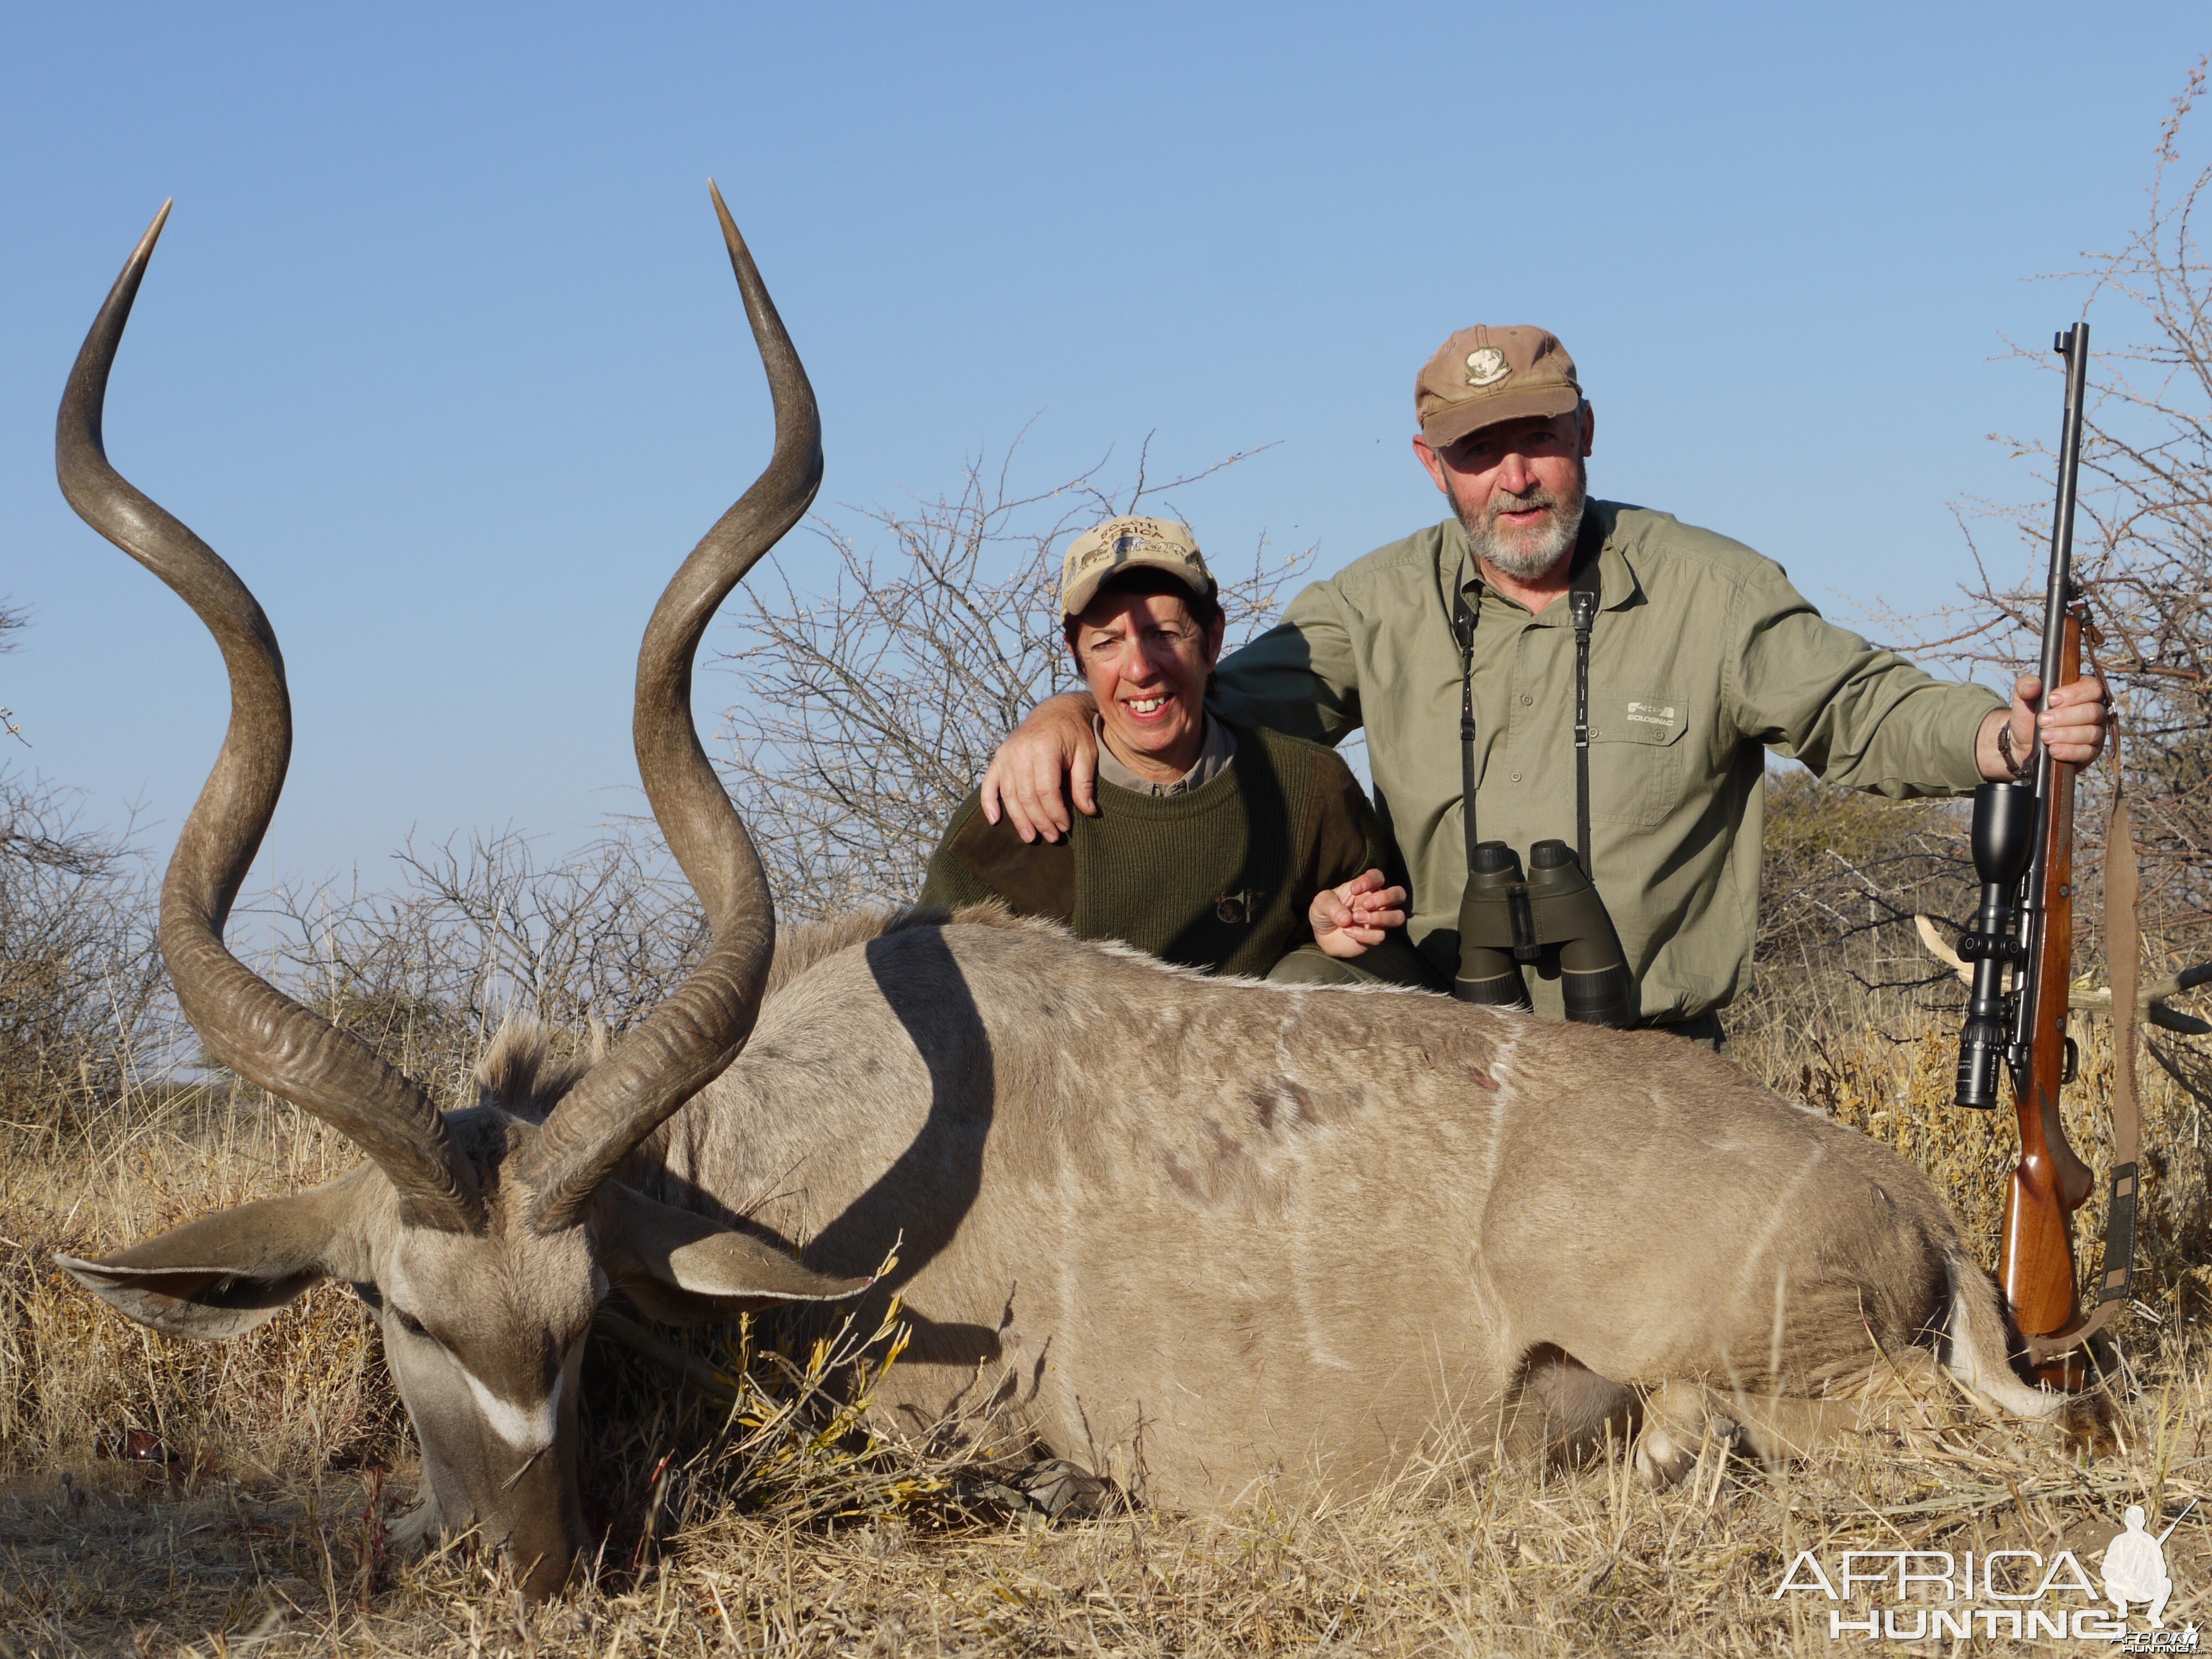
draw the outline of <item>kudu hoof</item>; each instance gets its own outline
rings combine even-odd
[[[1647,1426],[1637,1443],[1632,1460],[1637,1472],[1655,1490],[1664,1490],[1679,1483],[1697,1466],[1697,1450],[1684,1448],[1667,1428],[1655,1425]]]

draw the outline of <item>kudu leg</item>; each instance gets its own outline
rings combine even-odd
[[[1826,1447],[1864,1437],[1869,1431],[1928,1425],[1927,1402],[1948,1401],[1954,1393],[1933,1357],[1914,1349],[1882,1363],[1856,1382],[1820,1397],[1729,1390],[1680,1381],[1665,1383],[1644,1402],[1644,1427],[1635,1454],[1636,1468],[1656,1486],[1666,1488],[1690,1474],[1708,1439],[1719,1439],[1729,1450],[1770,1466],[1807,1458]]]
[[[1507,1406],[1501,1427],[1504,1446],[1510,1455],[1541,1457],[1571,1465],[1603,1455],[1608,1445],[1627,1445],[1635,1436],[1641,1413],[1635,1391],[1602,1376],[1558,1348],[1546,1346],[1528,1356]]]

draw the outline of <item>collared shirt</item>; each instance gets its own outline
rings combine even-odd
[[[1159,798],[1181,794],[1203,787],[1225,769],[1235,757],[1237,744],[1233,735],[1222,722],[1208,713],[1204,715],[1205,724],[1200,753],[1190,769],[1176,779],[1162,784],[1143,778],[1113,753],[1105,740],[1102,716],[1094,715],[1094,732],[1098,743],[1097,775],[1101,781],[1141,795]]]
[[[1590,662],[1592,873],[1639,981],[1645,1019],[1683,1020],[1727,1005],[1746,981],[1755,932],[1762,832],[1764,750],[1801,761],[1825,779],[1897,798],[1969,792],[1980,782],[1973,739],[1998,696],[1972,684],[1946,684],[1822,618],[1777,565],[1740,544],[1648,509],[1591,500],[1583,533],[1598,543],[1601,589]],[[1573,626],[1564,599],[1534,614],[1481,582],[1458,523],[1450,520],[1373,552],[1295,598],[1279,623],[1219,665],[1215,703],[1224,718],[1333,744],[1364,726],[1378,805],[1402,853],[1412,889],[1409,933],[1433,965],[1448,976],[1456,964],[1458,909],[1465,880],[1460,727],[1462,664],[1448,610],[1454,583],[1481,610],[1472,656],[1480,833],[1526,853],[1537,839],[1576,840]],[[1539,1012],[1559,1012],[1558,985],[1529,975]]]

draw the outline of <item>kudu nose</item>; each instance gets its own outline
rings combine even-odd
[[[520,1575],[521,1590],[526,1598],[533,1601],[547,1600],[558,1594],[570,1578],[579,1554],[562,1542],[532,1556],[529,1551],[511,1544],[507,1553],[511,1565]]]

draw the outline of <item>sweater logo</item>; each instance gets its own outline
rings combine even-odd
[[[1248,889],[1237,893],[1218,896],[1215,904],[1215,913],[1219,921],[1231,926],[1249,925],[1253,920],[1266,894],[1262,890]]]

